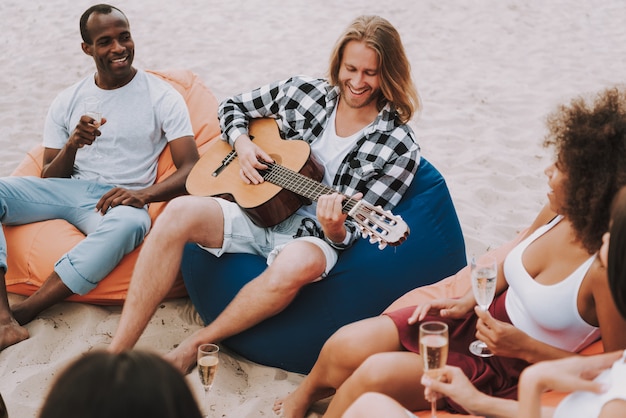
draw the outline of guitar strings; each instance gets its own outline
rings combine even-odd
[[[335,193],[335,190],[327,186],[309,178],[302,174],[289,169],[276,163],[271,163],[263,162],[268,168],[263,175],[264,179],[298,194],[315,201],[322,195]],[[353,209],[357,202],[354,198],[346,198],[343,208],[346,213]]]

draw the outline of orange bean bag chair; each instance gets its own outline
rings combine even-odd
[[[469,267],[465,267],[456,274],[434,284],[417,288],[407,293],[392,303],[384,312],[390,312],[404,307],[422,304],[437,298],[455,298],[461,296],[471,289],[471,280]],[[525,231],[522,231],[516,239],[491,252],[499,260],[503,260],[506,255],[522,238]],[[555,406],[568,394],[555,391],[544,393],[542,397],[542,404],[548,406]],[[604,352],[601,341],[597,341],[583,350],[581,354],[595,354]],[[457,414],[452,414],[440,411],[436,414],[440,418],[448,417],[450,418],[460,416]],[[430,410],[426,411],[418,411],[413,414],[419,417],[430,417]]]
[[[55,262],[66,252],[84,238],[84,235],[73,226],[64,220],[51,220],[18,226],[3,226],[7,240],[8,266],[6,277],[7,290],[12,293],[30,295],[38,289],[51,273]],[[214,95],[192,71],[182,70],[148,71],[172,84],[182,95],[188,107],[196,142],[200,152],[209,141],[220,136],[220,129],[217,114],[218,103]],[[126,255],[115,269],[91,292],[83,296],[73,295],[68,300],[107,305],[122,304],[125,299],[134,266],[139,253],[140,246],[132,252]],[[17,176],[40,176],[42,168],[43,154],[43,146],[36,146],[27,155],[11,175]],[[161,181],[174,172],[175,168],[168,146],[162,153],[158,162],[157,182]],[[168,298],[172,298],[185,296],[186,292],[181,276],[169,292]],[[163,209],[166,202],[150,203],[149,213],[153,222]]]

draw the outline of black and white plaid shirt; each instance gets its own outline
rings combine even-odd
[[[348,197],[361,191],[364,200],[373,205],[379,205],[388,210],[396,206],[412,181],[419,165],[420,151],[413,131],[408,125],[399,123],[391,106],[387,104],[379,113],[373,123],[368,126],[354,148],[347,153],[333,181],[332,187]],[[337,104],[339,96],[339,88],[331,86],[326,80],[298,76],[266,85],[252,91],[235,96],[222,102],[219,107],[219,116],[223,138],[233,145],[236,138],[243,134],[248,134],[248,119],[269,117],[276,119],[281,136],[285,139],[298,139],[311,143],[320,137],[332,112]],[[357,239],[356,229],[350,220],[347,224],[350,237],[347,247]],[[312,235],[303,230],[302,235]]]

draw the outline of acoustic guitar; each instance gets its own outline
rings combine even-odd
[[[323,176],[323,168],[313,157],[307,142],[298,140],[283,140],[280,136],[274,119],[263,118],[250,120],[249,134],[255,143],[273,158],[273,163],[263,162],[268,168],[260,172],[264,180],[260,185],[246,184],[240,177],[240,169],[236,153],[227,142],[220,140],[210,142],[206,151],[190,172],[186,182],[187,191],[192,195],[220,197],[236,202],[257,226],[266,227],[278,224],[294,213],[303,205],[316,201],[322,195],[335,193],[336,191],[320,182]],[[378,243],[380,250],[387,245],[398,246],[409,236],[409,227],[400,217],[364,201],[347,197],[343,204],[343,212],[356,221],[364,238],[370,236],[370,243]]]

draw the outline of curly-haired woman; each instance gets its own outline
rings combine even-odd
[[[303,417],[312,403],[334,394],[324,417],[339,417],[357,397],[366,392],[378,392],[391,396],[409,410],[427,409],[429,404],[422,394],[423,361],[419,354],[417,327],[421,321],[436,319],[447,322],[450,329],[450,348],[448,364],[460,367],[473,384],[482,392],[494,396],[511,399],[516,397],[518,377],[525,367],[535,362],[570,356],[599,338],[601,328],[604,347],[608,351],[626,348],[626,322],[619,313],[611,296],[606,271],[595,255],[601,246],[603,233],[608,230],[611,202],[621,186],[626,185],[626,92],[616,88],[603,91],[591,102],[578,98],[562,106],[548,118],[548,134],[544,145],[556,148],[556,160],[545,170],[550,188],[548,202],[517,245],[510,245],[499,260],[497,294],[487,314],[474,309],[476,302],[471,290],[460,298],[440,299],[418,306],[412,306],[345,326],[336,332],[325,344],[313,369],[294,393],[276,402],[275,409],[288,418]],[[484,358],[469,353],[468,346],[476,337],[484,341],[496,356]],[[442,399],[439,406],[451,411],[465,412],[462,407],[449,399]]]
[[[458,367],[446,366],[441,369],[440,379],[435,380],[423,377],[422,382],[427,386],[426,397],[450,397],[473,415],[486,416],[493,418],[534,418],[538,417],[569,418],[605,418],[622,417],[626,402],[626,349],[601,354],[578,356],[571,356],[556,360],[539,362],[525,369],[519,378],[519,402],[491,397],[478,391]],[[622,317],[626,318],[626,188],[621,188],[612,206],[611,230],[603,235],[603,244],[598,254],[608,273],[609,288]],[[368,392],[357,399],[346,411],[342,418],[368,417],[405,418],[413,415],[393,399],[380,393]],[[560,402],[557,407],[541,406],[540,402],[542,393],[551,390],[573,392]]]

